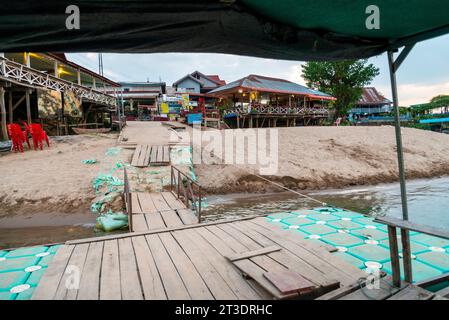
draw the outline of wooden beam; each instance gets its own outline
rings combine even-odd
[[[398,248],[398,243],[397,238],[396,227],[392,226],[388,226],[388,233],[390,252],[391,261],[392,269],[393,285],[396,287],[400,287],[401,283],[400,272],[399,253]]]
[[[12,110],[14,111],[25,99],[26,95],[23,96],[13,105]]]
[[[226,256],[227,259],[232,262],[239,260],[246,259],[257,256],[262,255],[268,254],[276,251],[280,251],[282,248],[276,245],[272,245],[274,246],[270,246],[256,250],[235,254],[230,256]]]
[[[28,124],[31,124],[32,119],[31,118],[30,100],[30,93],[28,89],[25,94],[26,102],[26,106],[27,120]]]
[[[0,110],[1,118],[2,136],[3,140],[8,140],[7,124],[6,117],[6,112],[4,95],[5,91],[3,87],[0,87]]]
[[[449,231],[437,228],[418,224],[405,220],[384,216],[386,217],[376,217],[375,222],[383,223],[384,224],[393,226],[412,231],[415,231],[442,238],[449,239]]]
[[[12,96],[12,92],[9,92],[8,101],[8,107],[9,111],[8,109],[9,115],[9,123],[13,123],[13,111]]]

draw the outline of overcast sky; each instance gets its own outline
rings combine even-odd
[[[205,74],[217,74],[228,83],[250,74],[256,74],[286,79],[301,84],[306,84],[301,76],[301,67],[302,61],[288,61],[219,54],[201,54],[165,53],[163,54],[103,54],[104,75],[115,81],[163,81],[170,85],[175,81],[185,75],[197,70]],[[412,104],[427,102],[434,96],[440,94],[449,94],[449,35],[419,43],[410,54],[399,70],[398,75],[400,105],[406,106]],[[371,83],[387,97],[391,98],[387,59],[386,54],[368,60],[380,69],[380,75]],[[98,72],[98,57],[96,53],[75,53],[67,55],[68,59],[92,70]]]

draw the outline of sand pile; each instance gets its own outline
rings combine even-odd
[[[312,189],[339,188],[348,186],[380,183],[397,181],[397,160],[394,128],[389,125],[379,127],[312,127],[278,128],[278,168],[277,173],[266,177],[290,188],[297,189]],[[449,174],[449,135],[408,128],[403,128],[403,141],[407,178],[428,178]],[[257,177],[253,173],[259,174],[258,165],[224,165],[221,160],[215,157],[215,165],[196,165],[196,169],[201,185],[210,193],[226,193],[239,191],[258,192],[280,190]]]
[[[0,195],[1,214],[18,213],[29,213],[34,211],[43,212],[90,212],[91,201],[97,196],[92,186],[92,181],[103,170],[105,171],[113,167],[117,160],[128,161],[133,151],[122,149],[117,156],[110,156],[106,154],[108,149],[116,146],[117,135],[113,134],[106,135],[90,135],[70,136],[50,138],[51,147],[40,151],[27,150],[23,153],[10,153],[0,155],[0,172],[1,176]],[[96,159],[97,163],[89,165],[82,162],[87,159]]]

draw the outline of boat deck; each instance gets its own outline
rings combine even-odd
[[[333,255],[325,248],[306,240],[291,232],[277,228],[264,217],[255,217],[229,221],[190,225],[143,232],[136,232],[67,242],[56,254],[35,291],[32,299],[261,299],[284,298],[315,298],[337,288],[351,286],[361,277],[366,276],[365,272]],[[278,291],[266,277],[267,272],[280,272],[291,271],[301,276],[309,285],[309,290],[286,293]],[[74,273],[80,276],[79,286],[69,287]]]
[[[137,232],[165,228],[176,227],[184,225],[188,225],[198,223],[198,219],[193,210],[187,208],[184,203],[179,200],[172,192],[159,192],[155,193],[137,192],[132,192],[131,195],[132,209],[133,213],[131,230]]]

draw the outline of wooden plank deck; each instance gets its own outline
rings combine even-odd
[[[36,289],[32,299],[252,299],[274,298],[260,284],[267,285],[267,279],[258,279],[258,273],[250,280],[227,257],[244,257],[243,252],[254,251],[245,258],[239,260],[262,272],[272,271],[276,268],[288,269],[302,276],[313,284],[311,291],[306,294],[296,294],[295,298],[313,298],[350,283],[356,283],[365,273],[322,248],[266,222],[264,217],[258,217],[175,227],[143,232],[135,232],[81,240],[69,241],[57,252]],[[67,274],[77,267],[81,279],[79,288],[65,288]],[[329,269],[334,271],[329,276]]]
[[[170,149],[168,145],[160,145],[156,146],[146,145],[137,145],[131,161],[131,165],[135,167],[159,166],[170,165]]]
[[[169,192],[152,193],[134,192],[131,195],[133,216],[131,230],[137,232],[152,230],[168,227],[174,227],[198,223],[198,219],[194,212],[186,207],[173,193]]]

